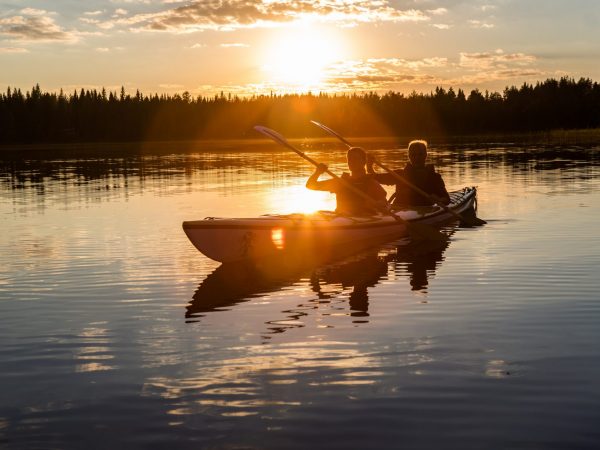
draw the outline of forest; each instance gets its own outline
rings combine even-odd
[[[417,136],[427,138],[431,136],[533,132],[560,129],[596,128],[600,126],[600,85],[588,78],[575,79],[564,77],[559,79],[550,79],[534,84],[506,87],[502,93],[472,90],[468,95],[461,89],[438,87],[430,93],[412,93],[408,95],[396,92],[343,94],[312,93],[242,97],[225,94],[193,97],[189,92],[172,95],[144,95],[138,91],[132,95],[121,88],[120,93],[85,89],[69,93],[43,92],[38,85],[26,92],[10,88],[0,95],[0,144],[33,143],[152,141],[255,138],[260,136],[251,128],[258,124],[271,127],[290,137],[322,137],[323,132],[307,123],[312,119],[325,123],[346,136]]]

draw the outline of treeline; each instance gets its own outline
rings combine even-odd
[[[243,97],[222,94],[211,97],[192,97],[188,92],[172,95],[142,95],[138,90],[133,96],[122,89],[118,92],[87,90],[76,91],[70,94],[42,92],[39,85],[27,92],[9,88],[0,97],[0,143],[98,142],[107,141],[179,140],[259,137],[252,128],[256,123],[272,127],[290,137],[322,136],[322,132],[307,123],[311,119],[321,121],[348,136],[418,136],[529,132],[557,129],[595,128],[600,126],[600,84],[585,78],[578,80],[565,77],[516,87],[507,87],[502,93],[473,90],[467,95],[463,90],[437,88],[429,94],[413,93],[407,96],[396,92],[341,95],[325,94],[266,95]]]

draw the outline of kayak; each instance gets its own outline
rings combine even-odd
[[[183,229],[192,244],[202,253],[213,260],[225,263],[248,260],[256,260],[284,255],[294,258],[301,258],[307,255],[316,254],[323,255],[341,248],[360,250],[377,243],[381,243],[407,236],[409,231],[406,222],[414,224],[439,225],[455,220],[455,216],[440,206],[434,205],[425,207],[398,210],[392,213],[403,220],[394,219],[391,215],[380,215],[353,217],[340,215],[330,211],[321,211],[311,214],[266,215],[254,218],[224,218],[208,217],[202,220],[183,221]],[[447,208],[460,214],[476,208],[476,187],[466,187],[450,193],[451,202]]]

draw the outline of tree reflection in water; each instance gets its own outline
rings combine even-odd
[[[345,296],[349,291],[349,315],[354,323],[367,323],[369,315],[369,290],[393,273],[407,276],[412,291],[426,291],[429,279],[444,259],[444,253],[450,242],[401,240],[347,257],[340,256],[335,262],[307,261],[292,264],[284,259],[272,260],[260,264],[246,263],[223,264],[210,274],[198,287],[186,309],[185,317],[188,322],[200,322],[204,316],[213,312],[229,310],[236,305],[272,293],[278,292],[303,280],[309,280],[308,284],[316,296],[294,308],[281,311],[286,318],[266,321],[268,335],[280,333],[292,328],[304,327],[299,318],[317,312],[320,304],[346,303]],[[451,229],[445,232],[452,235],[455,231]]]

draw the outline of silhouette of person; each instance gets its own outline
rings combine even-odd
[[[336,179],[331,179],[322,181],[318,181],[319,176],[327,170],[327,166],[323,164],[319,164],[312,175],[307,179],[306,188],[313,190],[328,191],[336,194],[336,199],[337,203],[336,212],[345,215],[355,216],[377,214],[377,208],[376,203],[386,208],[386,192],[383,188],[375,179],[372,175],[367,174],[366,169],[367,156],[363,149],[358,147],[351,147],[347,153],[347,162],[350,170],[350,174],[344,173],[341,177],[343,181]],[[347,187],[346,183],[350,184],[355,188],[361,191],[374,200],[370,202]]]
[[[430,164],[426,164],[427,152],[427,142],[422,140],[414,140],[409,143],[408,150],[409,161],[403,169],[395,170],[395,174],[405,179],[431,196],[432,196],[436,203],[440,203],[446,205],[450,203],[450,198],[444,182],[440,174],[435,171],[434,165]],[[373,160],[368,157],[367,166],[368,172],[374,176],[379,183],[387,185],[396,185],[396,190],[393,196],[392,206],[399,208],[409,206],[429,206],[433,204],[432,200],[418,192],[414,189],[399,181],[395,176],[390,173],[375,173],[373,167]]]

